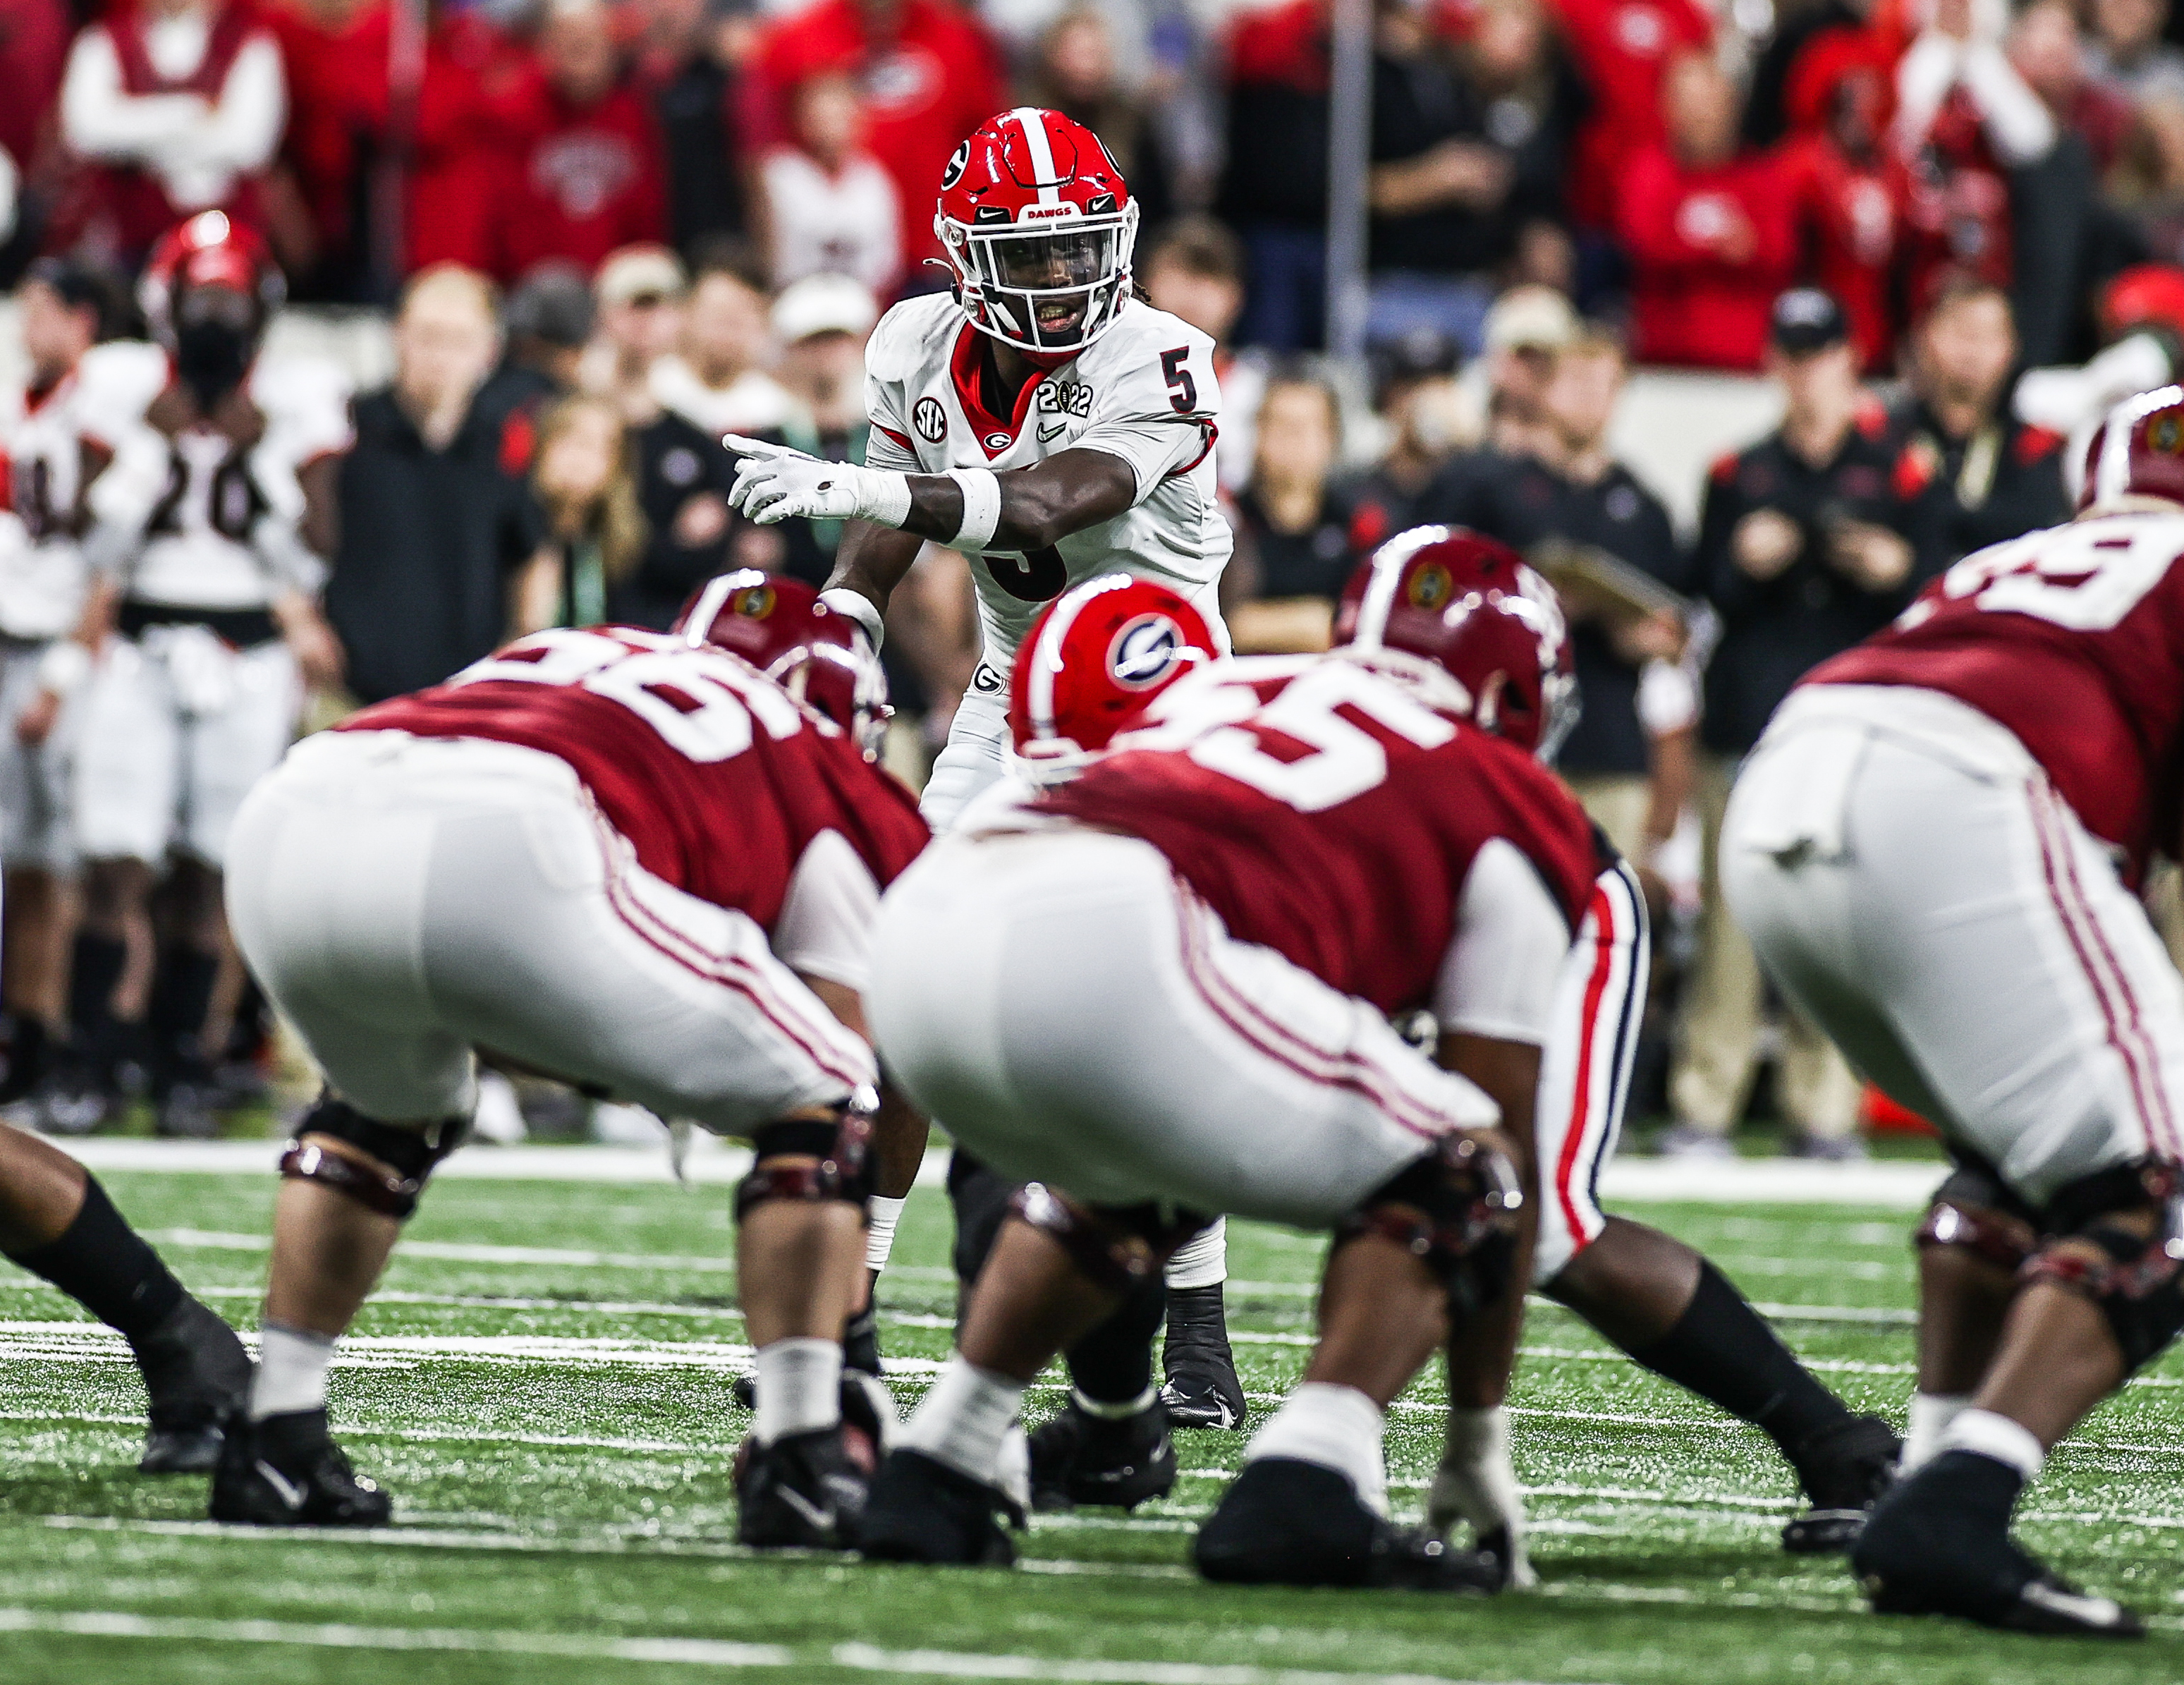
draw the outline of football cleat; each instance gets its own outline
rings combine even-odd
[[[1346,1476],[1322,1465],[1293,1459],[1262,1458],[1247,1464],[1196,1536],[1193,1559],[1206,1579],[1228,1583],[1386,1587],[1480,1594],[1499,1591],[1509,1577],[1507,1565],[1488,1553],[1465,1551],[1421,1531],[1399,1528],[1367,1506]]]
[[[1903,1443],[1886,1423],[1874,1416],[1850,1417],[1819,1431],[1799,1446],[1791,1459],[1812,1507],[1789,1520],[1781,1533],[1784,1550],[1797,1554],[1841,1554],[1851,1548],[1871,1509],[1894,1481]]]
[[[36,1096],[37,1127],[43,1134],[75,1138],[91,1135],[114,1118],[122,1108],[122,1100],[111,1065],[92,1058],[75,1048],[66,1046],[54,1062]]]
[[[2016,1545],[2007,1534],[2009,1513],[2022,1484],[2013,1470],[1975,1453],[1946,1452],[1903,1481],[1878,1504],[1851,1550],[1851,1564],[1875,1611],[1880,1614],[1955,1615],[1998,1629],[2038,1634],[2142,1638],[2146,1630],[2134,1613],[2109,1598],[2083,1593]]]
[[[160,1138],[198,1141],[213,1140],[218,1137],[222,1122],[220,1091],[209,1073],[179,1075],[164,1085],[155,1102],[155,1132]]]
[[[233,1329],[215,1313],[188,1295],[133,1352],[149,1398],[148,1431],[139,1471],[149,1474],[210,1471],[219,1462],[227,1426],[244,1405],[252,1372],[250,1361]]]
[[[1003,1519],[1021,1528],[1023,1513],[1000,1491],[913,1450],[896,1449],[882,1462],[865,1515],[861,1548],[866,1559],[952,1565],[1007,1566],[1016,1560],[1016,1549],[1002,1524]]]
[[[1165,1406],[1156,1398],[1133,1414],[1115,1420],[1087,1412],[1073,1398],[1062,1413],[1033,1432],[1028,1438],[1032,1507],[1041,1513],[1063,1512],[1079,1505],[1112,1506],[1129,1509],[1144,1502],[1167,1495],[1175,1485],[1178,1466]]]
[[[373,1480],[355,1474],[343,1453],[331,1437],[325,1410],[280,1414],[254,1423],[239,1416],[231,1422],[213,1481],[209,1515],[215,1521],[278,1526],[375,1526],[387,1524],[391,1515],[391,1498]]]
[[[869,1440],[839,1423],[832,1428],[786,1436],[766,1446],[753,1448],[738,1459],[738,1539],[744,1545],[761,1548],[850,1549],[855,1547],[870,1491],[874,1465]]]
[[[1223,1287],[1218,1284],[1208,1287],[1169,1290],[1162,1354],[1165,1382],[1160,1395],[1172,1427],[1234,1429],[1245,1425],[1246,1403],[1226,1331]]]
[[[843,1337],[844,1369],[878,1377],[883,1373],[878,1336],[876,1304],[869,1302],[865,1308],[850,1315],[845,1325]]]

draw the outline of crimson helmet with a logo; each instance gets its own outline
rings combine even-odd
[[[2087,448],[2076,505],[2080,512],[2136,498],[2150,498],[2184,505],[2184,387],[2172,385],[2130,398],[2114,406],[2096,430]]]
[[[693,647],[715,646],[740,656],[847,733],[870,761],[878,758],[891,714],[884,672],[859,628],[819,601],[817,591],[800,580],[744,568],[714,577],[692,595],[671,628]]]
[[[1368,659],[1424,660],[1454,680],[1462,695],[1456,706],[1480,728],[1550,761],[1577,721],[1579,700],[1567,621],[1552,587],[1506,545],[1462,527],[1427,527],[1408,530],[1387,542],[1353,572],[1337,608],[1335,645]]]
[[[1137,723],[1155,699],[1184,676],[1217,659],[1215,640],[1203,616],[1184,596],[1157,583],[1117,572],[1098,577],[1069,589],[1041,613],[1022,644],[1011,676],[1009,717],[1016,751],[1029,777],[1044,783],[1067,775]]]
[[[170,230],[153,247],[138,284],[138,301],[153,340],[180,360],[186,360],[185,332],[196,326],[181,306],[186,295],[197,289],[224,289],[249,304],[249,321],[237,318],[220,325],[241,336],[250,351],[285,297],[285,282],[264,239],[216,209],[199,213]]]
[[[954,276],[956,301],[972,324],[982,332],[1031,354],[1077,354],[1114,324],[1129,295],[1131,257],[1139,213],[1117,166],[1094,131],[1056,111],[1023,106],[994,117],[961,144],[944,170],[933,226]]]

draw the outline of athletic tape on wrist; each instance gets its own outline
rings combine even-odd
[[[884,620],[878,606],[861,592],[842,586],[822,591],[816,601],[832,612],[849,619],[864,632],[873,650],[877,652],[884,640]]]
[[[859,468],[854,471],[862,477],[862,516],[877,523],[900,529],[910,517],[913,499],[907,474],[894,471]]]
[[[963,499],[963,515],[958,531],[948,542],[951,547],[963,550],[980,550],[993,539],[1000,514],[1000,494],[996,475],[989,470],[951,468],[946,473],[960,488]]]

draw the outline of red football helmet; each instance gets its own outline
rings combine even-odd
[[[891,714],[883,670],[858,628],[818,600],[818,592],[800,580],[744,568],[716,577],[694,593],[671,628],[693,647],[711,645],[738,656],[846,732],[870,761],[878,758]]]
[[[224,212],[214,209],[198,214],[169,231],[153,247],[138,284],[138,300],[153,339],[173,354],[178,354],[181,326],[177,307],[184,291],[198,287],[226,288],[255,304],[255,324],[248,332],[253,344],[285,297],[285,282],[267,245],[254,231],[234,223]]]
[[[1338,606],[1334,639],[1338,648],[1424,658],[1455,680],[1462,697],[1459,707],[1480,727],[1550,762],[1575,723],[1580,708],[1572,648],[1563,610],[1552,587],[1506,545],[1462,527],[1424,527],[1412,529],[1387,542],[1353,572]]]
[[[2184,505],[2184,387],[2171,385],[2129,399],[2114,406],[2097,428],[2088,446],[2076,503],[2080,512],[2130,496],[2153,497]]]
[[[1065,593],[1043,611],[1023,641],[1011,676],[1009,718],[1017,753],[1035,782],[1061,777],[1106,749],[1115,737],[1133,728],[1155,698],[1186,674],[1218,658],[1216,643],[1205,619],[1186,599],[1165,586],[1120,572],[1086,581]]]
[[[933,226],[954,276],[956,301],[974,327],[1028,353],[1075,355],[1114,323],[1129,294],[1131,259],[1139,211],[1112,159],[1094,131],[1056,111],[1022,106],[991,119],[960,145],[944,170]]]

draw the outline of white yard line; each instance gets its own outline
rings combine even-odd
[[[1871,1206],[1908,1210],[1924,1208],[1947,1169],[1937,1163],[1893,1161],[1832,1165],[1786,1158],[1698,1162],[1625,1157],[1613,1162],[1604,1172],[1601,1191],[1605,1202]],[[664,1133],[658,1149],[587,1145],[500,1147],[472,1146],[452,1158],[435,1173],[437,1177],[622,1184],[672,1183]],[[54,1142],[95,1171],[272,1174],[281,1145],[273,1140],[192,1142],[96,1137]],[[737,1181],[749,1167],[749,1149],[700,1135],[685,1166],[690,1180],[710,1185]],[[928,1154],[918,1177],[921,1186],[935,1186],[944,1179],[947,1151],[937,1148]]]
[[[474,1654],[731,1669],[831,1668],[884,1675],[1071,1682],[1072,1685],[1467,1685],[1442,1677],[1301,1670],[1229,1665],[1064,1660],[1023,1655],[890,1649],[856,1643],[805,1649],[699,1638],[631,1638],[526,1632],[503,1628],[421,1628],[148,1615],[121,1611],[74,1611],[0,1607],[0,1632],[185,1644],[219,1643],[385,1652]]]

